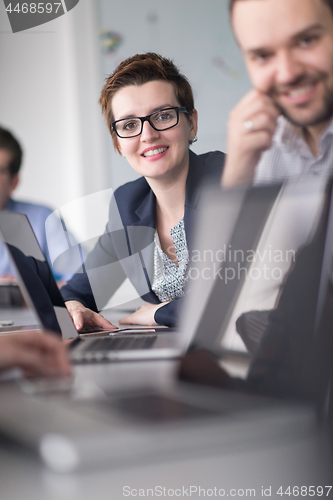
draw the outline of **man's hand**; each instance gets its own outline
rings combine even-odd
[[[20,334],[12,334],[0,337],[0,370],[3,370],[16,367],[21,368],[26,376],[68,376],[72,373],[65,344],[54,334],[50,333],[32,332],[28,332]]]
[[[169,302],[165,302],[158,304],[146,304],[142,306],[135,312],[123,318],[118,322],[121,324],[133,324],[137,325],[156,326],[157,324],[154,319],[155,311]]]
[[[260,91],[254,89],[247,93],[232,111],[229,117],[228,130],[228,153],[222,177],[221,183],[223,187],[227,187],[243,183],[251,183],[253,179],[255,169],[263,152],[271,147],[272,143],[272,139],[276,129],[277,123],[277,119],[280,113],[270,97]]]
[[[117,329],[117,327],[113,325],[101,315],[85,307],[78,301],[68,301],[65,303],[68,310],[71,316],[76,329],[79,331],[85,327],[99,327],[105,329]]]

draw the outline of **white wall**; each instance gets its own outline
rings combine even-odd
[[[98,103],[102,79],[99,61],[98,31],[95,10],[96,0],[81,0],[75,8],[65,15],[44,25],[20,33],[12,34],[2,1],[0,6],[0,124],[11,129],[23,144],[25,154],[20,186],[15,194],[20,199],[37,200],[56,208],[85,195],[108,187],[102,130],[104,126]],[[76,212],[73,231],[80,233],[84,232],[86,215],[82,212]]]

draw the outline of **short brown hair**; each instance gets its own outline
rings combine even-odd
[[[194,102],[192,89],[188,80],[179,70],[171,60],[155,53],[150,53],[138,54],[121,62],[112,74],[108,77],[102,90],[99,102],[106,120],[113,142],[115,149],[119,151],[117,143],[117,137],[111,125],[114,120],[111,103],[113,97],[118,90],[129,85],[141,85],[148,82],[157,80],[169,82],[173,85],[176,97],[179,102],[180,106],[185,106],[191,115],[194,108]]]
[[[234,5],[237,1],[242,1],[240,0],[229,0],[229,12],[231,16],[232,14],[232,13]],[[333,0],[322,0],[323,2],[327,4],[327,5],[331,10],[333,16]],[[241,0],[243,1],[245,0]]]
[[[10,131],[0,127],[0,148],[8,151],[11,155],[8,167],[10,176],[12,177],[18,173],[20,169],[23,155],[21,147],[17,139],[13,135]]]

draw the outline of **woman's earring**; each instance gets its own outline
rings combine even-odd
[[[192,140],[191,138],[189,142],[191,143],[189,144],[192,144],[196,142],[197,142],[198,139],[196,135],[194,138],[193,136]]]

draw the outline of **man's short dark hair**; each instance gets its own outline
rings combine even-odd
[[[231,16],[234,5],[237,1],[246,1],[244,0],[229,0],[229,12]],[[327,4],[327,5],[331,10],[333,16],[333,0],[322,0],[323,2]]]
[[[11,132],[1,127],[0,128],[0,149],[3,149],[9,151],[11,155],[10,161],[8,166],[10,174],[12,177],[19,172],[22,160],[23,153],[20,145],[16,138],[12,134]]]

